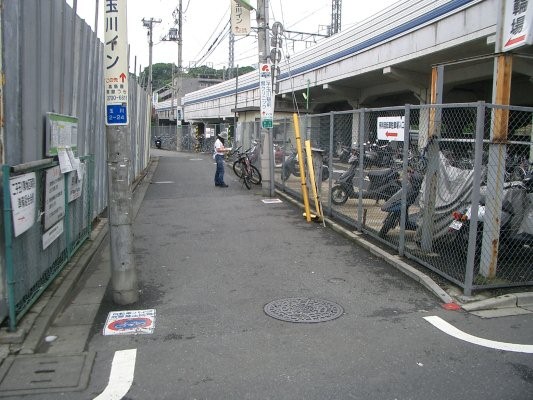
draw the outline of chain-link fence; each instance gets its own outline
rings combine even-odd
[[[319,196],[327,215],[366,234],[462,287],[467,294],[480,289],[533,284],[533,189],[531,180],[533,108],[499,107],[482,103],[395,107],[357,110],[300,117],[300,131],[302,142],[310,139],[312,147],[324,150],[323,180],[319,184]],[[273,131],[275,170],[274,180],[279,189],[301,199],[301,183],[293,119],[275,120]],[[254,140],[260,141],[259,126],[254,123],[238,125],[235,144],[247,144]]]
[[[3,187],[10,189],[4,191],[4,220],[6,273],[7,277],[7,295],[9,307],[9,327],[14,330],[17,322],[49,285],[91,233],[94,164],[91,156],[81,157],[80,166],[77,171],[62,173],[57,162],[44,160],[38,165],[18,166],[14,168],[7,165],[3,165]]]
[[[334,218],[369,235],[464,288],[465,294],[477,289],[533,284],[533,278],[533,207],[532,189],[530,178],[533,155],[531,135],[533,116],[533,109],[510,107],[504,108],[478,103],[470,104],[369,109],[302,117],[300,124],[304,139],[310,139],[314,146],[326,150],[324,163],[330,170],[329,178],[320,185],[321,198],[326,212]],[[297,175],[284,173],[284,167],[291,171],[296,170],[289,163],[277,171],[276,182],[281,189],[295,196],[300,197],[300,180]]]

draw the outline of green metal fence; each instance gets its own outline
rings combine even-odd
[[[44,160],[16,166],[2,165],[4,194],[3,199],[6,271],[7,281],[7,296],[9,311],[9,329],[14,330],[18,321],[25,314],[73,256],[78,248],[89,238],[91,231],[94,165],[92,156],[80,157],[80,166],[78,170],[62,173],[58,161]]]

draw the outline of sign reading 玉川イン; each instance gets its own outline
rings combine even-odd
[[[105,79],[105,105],[106,125],[128,125],[128,68],[127,49],[128,45],[127,34],[127,0],[106,0],[104,3],[104,17],[105,39],[104,57]]]

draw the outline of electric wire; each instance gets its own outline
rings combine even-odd
[[[286,64],[288,71],[289,80],[291,87],[291,92],[294,109],[295,109],[299,119],[300,117],[300,113],[298,105],[294,88],[294,78],[292,77],[292,73],[291,69],[289,52],[288,50],[287,39],[283,33],[282,36],[285,48],[285,58]],[[285,22],[282,2],[283,1],[279,0],[281,16],[283,26],[285,26]]]
[[[229,19],[222,31],[218,36],[213,42],[206,52],[200,59],[200,60],[196,62],[197,65],[200,64],[206,60],[216,49],[220,44],[229,34],[229,23],[230,25]]]
[[[212,33],[196,56],[195,55],[194,59],[197,59],[211,41],[214,36],[219,29],[219,28],[223,21],[229,21],[228,14],[228,10],[226,10],[226,12],[223,18],[221,18],[218,24]],[[222,33],[223,32],[219,33],[219,38]],[[230,22],[226,23],[229,24],[229,23]]]

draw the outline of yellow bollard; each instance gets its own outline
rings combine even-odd
[[[311,144],[310,140],[306,140],[305,145],[307,158],[307,162],[309,175],[312,192],[313,193],[316,212],[315,218],[320,217],[323,223],[323,215],[321,206],[318,194],[317,186],[315,176],[314,166],[313,162]]]
[[[304,164],[305,161],[303,155],[301,142],[299,122],[298,116],[294,112],[293,118],[295,130],[296,146],[298,155],[300,175],[302,191],[302,194],[304,202],[305,214],[307,222],[311,222],[310,208],[309,205],[308,191],[306,183],[305,171]]]

